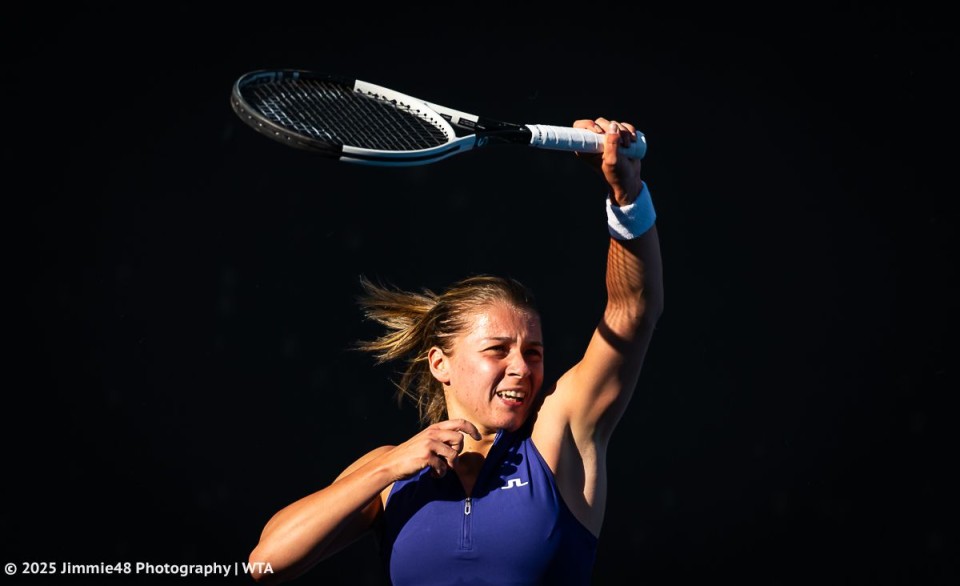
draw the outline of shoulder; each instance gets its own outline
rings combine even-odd
[[[555,471],[559,460],[560,452],[564,440],[568,434],[569,422],[569,415],[563,399],[556,396],[560,380],[552,386],[544,389],[544,393],[541,404],[534,415],[531,427],[531,440],[550,468]]]

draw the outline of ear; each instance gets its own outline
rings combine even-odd
[[[440,382],[444,384],[449,384],[450,380],[449,365],[448,359],[444,352],[439,347],[433,346],[428,353],[428,362],[432,375]]]

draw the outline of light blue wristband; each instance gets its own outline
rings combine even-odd
[[[613,206],[609,193],[606,201],[609,235],[618,240],[628,240],[636,238],[648,231],[655,224],[656,214],[652,203],[652,199],[646,183],[642,181],[642,190],[635,200],[631,204],[623,206]]]

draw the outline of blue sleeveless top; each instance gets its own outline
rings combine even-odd
[[[470,585],[475,586],[589,585],[596,554],[598,539],[574,517],[560,496],[553,474],[534,445],[527,426],[516,432],[499,432],[478,476],[472,495],[468,498],[457,475],[451,471],[440,479],[434,478],[427,468],[419,474],[394,483],[384,511],[381,555],[392,586]]]

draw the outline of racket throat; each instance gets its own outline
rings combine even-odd
[[[531,130],[524,125],[515,124],[487,118],[478,118],[472,131],[477,137],[477,148],[491,144],[506,144],[529,145],[532,137]]]

